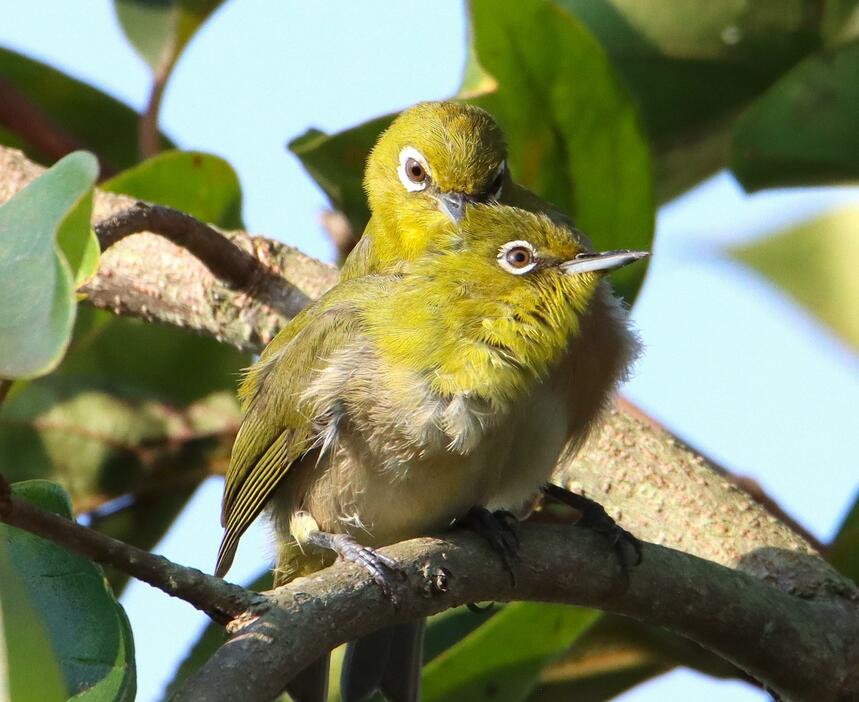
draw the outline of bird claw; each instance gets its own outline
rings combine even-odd
[[[500,557],[505,569],[511,577],[511,582],[515,587],[516,581],[512,563],[517,559],[520,545],[518,521],[512,513],[502,510],[491,512],[483,507],[475,506],[463,518],[456,521],[459,526],[472,530],[486,540],[488,544]]]
[[[548,484],[543,487],[543,493],[556,501],[571,507],[582,515],[575,525],[587,528],[605,537],[615,552],[625,573],[631,568],[641,563],[642,559],[642,545],[639,539],[621,526],[607,513],[602,505],[591,499],[575,493],[553,484]],[[629,554],[630,548],[635,555],[630,559]]]
[[[324,532],[313,532],[308,539],[310,543],[334,551],[342,559],[360,566],[366,570],[381,589],[383,593],[396,607],[399,603],[399,596],[396,590],[398,583],[404,580],[405,576],[395,560],[369,547],[362,545],[353,537],[347,534],[331,534]],[[396,582],[392,580],[392,575],[396,577]]]

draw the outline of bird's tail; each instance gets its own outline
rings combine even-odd
[[[348,644],[342,668],[340,693],[342,702],[364,702],[380,691],[389,702],[418,702],[420,695],[420,686],[425,620],[422,619],[382,629]]]
[[[295,676],[287,683],[285,690],[290,696],[294,702],[326,702],[328,697],[329,665],[330,654],[325,654]]]

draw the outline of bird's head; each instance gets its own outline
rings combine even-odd
[[[402,247],[396,254],[403,259],[419,256],[429,243],[427,237],[448,223],[461,221],[469,203],[494,201],[499,198],[509,178],[506,166],[506,148],[502,132],[492,117],[476,106],[452,102],[429,102],[419,104],[401,113],[380,137],[368,159],[364,183],[374,218],[378,217],[388,231],[396,232],[403,240],[376,244]]]
[[[426,280],[425,286],[447,300],[438,313],[450,316],[448,326],[462,334],[500,351],[515,363],[541,375],[557,360],[579,329],[582,316],[586,314],[597,286],[604,274],[646,257],[648,252],[624,250],[594,253],[581,233],[568,227],[554,223],[547,216],[508,206],[476,204],[470,207],[458,225],[449,227],[445,237],[438,240],[437,247],[415,262],[411,270]]]

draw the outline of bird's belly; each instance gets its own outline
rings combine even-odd
[[[565,384],[552,382],[552,378],[535,389],[528,402],[523,404],[510,418],[508,425],[501,428],[500,434],[507,439],[508,447],[496,470],[496,480],[483,503],[490,509],[504,509],[516,512],[524,505],[530,503],[538,489],[549,480],[559,457],[568,441],[568,393]]]
[[[418,460],[385,469],[366,461],[352,463],[342,462],[330,470],[327,479],[319,481],[308,495],[307,508],[323,531],[349,533],[368,546],[381,546],[442,530],[480,501],[485,489],[484,456],[449,453],[432,459]]]

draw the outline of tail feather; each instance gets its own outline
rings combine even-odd
[[[419,698],[424,626],[424,619],[382,629],[349,644],[343,664],[341,679],[341,702],[367,702],[378,690],[391,702],[416,702]]]
[[[295,676],[287,684],[285,689],[294,702],[326,702],[328,697],[329,667],[330,654],[325,654]]]

